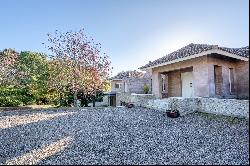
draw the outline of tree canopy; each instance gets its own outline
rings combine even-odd
[[[84,100],[85,105],[91,100],[95,101],[95,99],[103,90],[107,90],[110,86],[108,82],[108,78],[111,72],[110,68],[111,62],[106,54],[101,52],[101,43],[95,43],[93,39],[86,36],[84,30],[80,29],[79,31],[60,32],[56,30],[54,34],[48,34],[48,42],[44,45],[53,53],[49,56],[40,52],[24,51],[18,52],[13,49],[5,49],[0,52],[0,103],[6,103],[1,105],[12,105],[25,104],[34,102],[38,103],[40,102],[44,103],[53,101],[68,106],[74,101],[75,106],[77,98]]]
[[[50,87],[54,88],[59,91],[63,91],[63,88],[68,87],[74,94],[75,102],[77,97],[77,93],[81,90],[84,96],[91,95],[95,95],[96,91],[98,91],[102,89],[106,79],[109,77],[110,71],[110,65],[111,63],[108,56],[104,53],[102,56],[101,51],[101,43],[94,43],[93,39],[86,36],[83,29],[79,29],[81,30],[75,32],[71,31],[67,32],[60,32],[56,30],[54,34],[48,34],[48,40],[49,44],[45,46],[53,53],[50,57],[51,58],[50,67],[51,72],[53,76],[51,81]]]

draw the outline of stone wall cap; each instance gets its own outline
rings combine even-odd
[[[154,96],[154,94],[143,94],[131,93],[131,95],[146,96]]]

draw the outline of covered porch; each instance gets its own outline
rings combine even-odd
[[[240,90],[239,82],[238,81],[240,75],[236,76],[239,72],[240,67],[243,62],[245,65],[245,62],[235,59],[216,54],[209,55],[192,59],[176,63],[158,67],[152,69],[152,91],[154,95],[158,98],[177,97],[205,97],[228,98],[236,98],[238,94],[237,93],[237,89]]]
[[[157,83],[159,83],[160,91],[160,98],[177,97],[195,97],[194,90],[193,68],[193,66],[189,66],[191,67],[188,67],[172,70],[167,71],[159,72],[160,81]]]

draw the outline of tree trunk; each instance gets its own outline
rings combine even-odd
[[[75,91],[74,94],[74,107],[77,107],[77,91]]]
[[[88,103],[86,99],[85,100],[85,104],[84,102],[85,107],[88,107]]]
[[[93,101],[92,99],[93,103],[93,107],[95,107],[95,103],[96,95],[96,90],[94,93]]]
[[[85,107],[88,107],[88,104],[87,97],[88,96],[84,95],[83,102]]]
[[[59,99],[60,97],[59,102],[59,103],[60,108],[63,104],[62,103],[62,95],[63,94],[59,93]]]
[[[93,103],[93,107],[95,107],[95,97],[94,96],[92,101]]]

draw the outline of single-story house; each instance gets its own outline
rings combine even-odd
[[[235,48],[219,47],[218,45],[196,44],[192,43],[161,58],[155,60],[139,68],[142,70],[152,72],[152,92],[157,98],[176,97],[206,97],[229,98],[240,98],[249,99],[249,46],[240,48]]]

